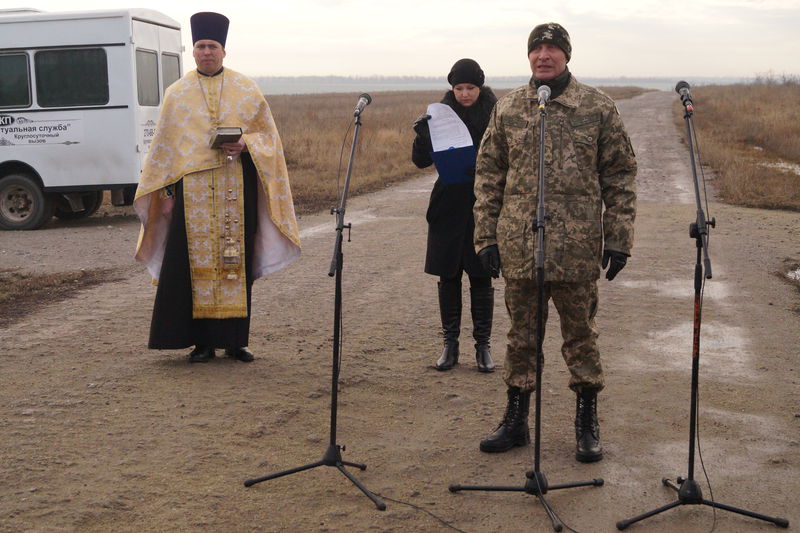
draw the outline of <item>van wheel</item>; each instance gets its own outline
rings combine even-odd
[[[46,196],[38,185],[30,176],[23,174],[11,174],[0,179],[0,228],[8,230],[29,230],[38,229],[52,217],[54,209],[54,202]]]
[[[77,211],[73,211],[69,210],[69,203],[64,198],[56,203],[54,213],[55,217],[64,220],[73,220],[88,217],[95,213],[101,205],[103,200],[103,191],[92,191],[81,194],[82,198],[84,209]],[[66,208],[62,207],[66,204]]]

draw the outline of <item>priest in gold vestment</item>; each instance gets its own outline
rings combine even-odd
[[[189,355],[190,362],[206,362],[215,356],[215,349],[224,349],[227,356],[249,363],[255,357],[248,348],[252,284],[255,279],[285,267],[300,255],[300,243],[282,144],[269,108],[258,86],[249,78],[222,66],[229,22],[222,14],[203,12],[191,16],[193,54],[197,67],[167,88],[156,132],[139,183],[133,206],[142,223],[135,259],[144,262],[158,285],[148,345],[150,349],[177,349],[195,346]],[[211,143],[220,129],[241,128],[242,136],[211,149]]]

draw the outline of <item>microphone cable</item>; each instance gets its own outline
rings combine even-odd
[[[695,407],[695,418],[696,422],[695,426],[697,450],[701,468],[709,490],[709,500],[712,504],[715,503],[712,484],[703,459],[700,438],[700,418],[699,414],[700,396],[699,386],[698,385],[697,400]],[[710,209],[708,199],[707,183],[701,159],[701,153],[697,133],[693,126],[694,140],[694,146],[695,150],[697,167],[699,168],[702,179],[704,201],[706,206],[707,220],[715,220],[710,215]],[[706,283],[706,278],[704,275],[701,284],[699,311],[701,318],[702,313]],[[717,519],[716,506],[712,505],[712,524],[709,533],[713,533],[716,529]],[[710,247],[710,233],[707,227],[706,245]]]
[[[348,126],[343,136],[337,170],[336,179],[336,197],[335,201],[338,202],[342,194],[341,189],[342,169],[343,157],[354,121],[348,118]],[[340,355],[338,363],[337,372],[340,372],[342,367],[342,358],[341,356],[343,348],[344,328],[343,329],[344,320],[343,309],[339,312],[341,312],[339,328],[339,353]],[[334,206],[330,209],[331,214],[337,213],[339,206],[336,202]],[[348,231],[348,243],[349,239],[349,229]],[[341,230],[344,231],[345,227]]]
[[[446,527],[458,533],[469,533],[464,530],[460,529],[444,519],[420,505],[405,501],[389,497],[377,492],[372,493],[385,500],[410,507],[416,510],[423,512],[436,520]]]
[[[348,126],[344,134],[340,151],[340,154],[336,178],[336,201],[338,202],[341,196],[340,185],[341,187],[341,179],[343,156],[349,135],[353,125],[353,121],[348,119]],[[344,316],[343,305],[340,310],[339,333],[339,357],[337,370],[337,374],[340,374],[342,366],[343,357],[342,357],[344,333]],[[337,213],[339,205],[335,203],[335,206],[331,208],[331,214]],[[336,387],[340,386],[337,382]]]
[[[336,202],[340,199],[341,194],[340,190],[342,169],[343,156],[348,138],[351,130],[353,126],[353,121],[348,119],[348,126],[343,137],[337,171],[336,182]],[[338,204],[335,208],[332,208],[332,214],[334,211],[334,209],[338,208]]]
[[[697,400],[695,407],[695,438],[700,466],[707,484],[709,491],[709,501],[714,504],[713,488],[703,458],[701,446],[700,431],[700,418],[699,414],[700,394],[698,385]],[[703,277],[700,296],[699,312],[702,318],[702,310],[703,306],[706,281],[705,277]],[[712,524],[709,533],[713,533],[716,529],[717,519],[716,506],[712,505]]]
[[[706,208],[707,217],[714,221],[714,217],[710,217],[710,209],[708,201],[707,182],[704,171],[701,159],[701,153],[696,129],[693,128],[695,144],[695,149],[697,164],[700,169],[701,176],[702,178],[703,192]],[[710,234],[707,237],[707,241],[709,240]]]

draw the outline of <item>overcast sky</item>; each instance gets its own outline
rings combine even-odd
[[[573,52],[569,67],[578,77],[671,77],[680,78],[714,76],[747,78],[762,74],[800,76],[800,0],[570,0],[545,3],[526,0],[311,0],[215,1],[166,1],[0,0],[1,8],[28,6],[48,11],[143,7],[160,11],[181,23],[186,49],[184,64],[186,71],[193,67],[189,18],[196,11],[218,11],[231,18],[225,65],[250,76],[340,75],[344,76],[397,75],[445,76],[456,59],[469,56],[479,62],[488,77],[529,75],[526,45],[529,32],[538,23],[553,21],[561,23],[572,36]]]

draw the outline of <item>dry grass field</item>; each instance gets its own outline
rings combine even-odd
[[[693,120],[700,149],[701,161],[711,167],[717,174],[715,186],[723,201],[743,206],[800,210],[800,78],[785,78],[779,81],[772,78],[766,78],[747,85],[705,86],[691,89],[695,109]],[[676,101],[676,119],[685,133],[686,129],[682,105]]]
[[[346,173],[352,135],[352,114],[358,95],[354,93],[273,95],[267,97],[283,141],[297,211],[302,214],[328,208],[337,205]],[[351,196],[373,191],[422,173],[410,162],[411,146],[414,136],[412,124],[425,110],[429,103],[439,101],[446,91],[444,87],[441,91],[398,91],[372,93],[372,102],[363,113],[350,190]],[[612,98],[630,98],[647,90],[634,87],[603,87]],[[506,89],[495,91],[498,96],[508,93]]]
[[[353,110],[359,95],[346,93],[283,95],[267,96],[283,142],[297,211],[301,213],[309,213],[337,205],[346,174],[353,130]],[[411,145],[413,138],[412,122],[424,111],[427,103],[440,99],[440,92],[394,92],[374,93],[370,104],[363,113],[351,182],[350,195],[371,192],[420,173],[410,161]]]
[[[724,201],[743,206],[800,210],[800,92],[800,80],[793,78],[776,79],[766,78],[749,85],[703,86],[692,89],[695,106],[694,124],[700,145],[701,160],[716,172],[715,187]],[[337,205],[346,170],[352,135],[352,111],[358,96],[355,92],[330,94],[274,95],[268,98],[284,143],[298,213],[309,213]],[[422,173],[410,162],[410,147],[414,136],[411,125],[429,103],[439,101],[444,93],[445,88],[439,91],[374,92],[372,102],[364,112],[351,184],[351,196],[373,191]],[[602,87],[614,99],[631,98],[647,90],[635,87]],[[685,131],[682,106],[676,98],[676,120],[681,131]],[[509,90],[497,90],[498,97]]]

